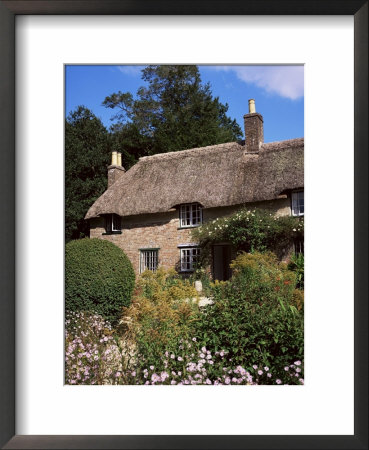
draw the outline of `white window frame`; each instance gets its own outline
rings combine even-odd
[[[110,214],[106,216],[106,232],[108,233],[121,231],[121,217],[116,214]]]
[[[142,273],[146,270],[150,270],[154,272],[156,271],[159,265],[159,248],[143,248],[145,249],[140,249],[139,258],[140,258],[139,263],[140,273]]]
[[[180,228],[188,228],[200,226],[202,224],[203,218],[202,206],[198,203],[189,203],[180,205]]]
[[[180,260],[181,272],[193,272],[194,270],[194,264],[196,260],[200,254],[200,247],[194,246],[192,247],[186,247],[180,248]],[[188,257],[188,261],[184,260]],[[196,254],[194,256],[194,250]]]
[[[304,193],[303,189],[298,191],[293,191],[291,194],[291,209],[292,215],[297,217],[304,216],[304,212],[301,212],[300,207],[301,209],[300,198],[300,197],[302,193],[303,206],[304,204]]]

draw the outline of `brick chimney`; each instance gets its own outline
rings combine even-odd
[[[114,151],[113,150],[112,155],[111,165],[108,166],[108,188],[112,186],[125,172],[125,170],[122,165],[122,160],[121,153],[119,152]]]
[[[249,113],[244,116],[245,137],[246,153],[251,152],[258,152],[262,143],[264,142],[263,127],[263,116],[256,112],[255,107],[255,100],[253,99],[248,100],[249,106]]]

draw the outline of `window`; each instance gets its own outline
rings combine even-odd
[[[194,266],[198,260],[198,258],[200,254],[200,248],[196,247],[190,247],[186,248],[181,248],[180,251],[181,271],[192,271],[194,270]]]
[[[184,204],[180,206],[180,227],[194,227],[200,225],[202,222],[202,208],[200,204],[196,203],[190,204]]]
[[[158,267],[158,255],[159,249],[143,249],[141,250],[140,251],[140,273],[144,272],[145,270],[156,271]]]
[[[304,214],[304,191],[299,191],[297,192],[292,192],[291,201],[292,199],[292,215],[295,216],[303,216]]]
[[[105,225],[106,233],[122,232],[121,231],[121,217],[115,214],[110,214],[105,217]]]

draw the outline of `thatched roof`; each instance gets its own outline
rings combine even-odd
[[[263,144],[258,153],[245,153],[245,147],[242,142],[229,143],[175,152],[165,153],[142,158],[107,190],[97,200],[88,211],[86,220],[104,214],[113,213],[124,216],[167,211],[178,204],[198,202],[205,208],[235,205],[273,199],[286,190],[304,187],[304,138]]]

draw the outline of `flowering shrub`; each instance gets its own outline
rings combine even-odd
[[[155,272],[147,271],[143,273],[137,284],[130,308],[125,308],[121,322],[121,328],[127,341],[134,342],[137,348],[139,364],[143,363],[143,359],[151,365],[155,363],[165,351],[174,351],[178,349],[179,341],[191,335],[194,329],[194,324],[200,315],[197,303],[198,296],[195,289],[188,280],[182,280],[174,270],[166,271],[160,268]]]
[[[65,368],[66,384],[131,384],[210,385],[303,384],[303,308],[298,308],[298,302],[303,302],[303,291],[295,289],[296,274],[288,270],[286,264],[280,263],[274,255],[269,253],[242,254],[233,261],[233,276],[230,281],[211,283],[209,287],[214,303],[200,309],[197,304],[197,292],[188,280],[183,280],[174,272],[160,269],[155,273],[145,272],[138,282],[131,307],[125,309],[119,326],[115,329],[99,315],[85,312],[69,313],[66,322],[65,346],[66,350]]]
[[[84,312],[71,312],[66,314],[65,331],[65,384],[116,384],[121,375],[122,370],[127,368],[129,364],[129,352],[124,353],[122,347],[113,335],[113,331],[111,325],[98,315]],[[119,377],[115,376],[118,372]]]
[[[232,281],[232,286],[237,292],[240,299],[245,299],[250,302],[255,302],[262,303],[268,301],[269,304],[278,304],[280,298],[290,303],[296,284],[296,274],[288,269],[287,264],[278,261],[276,255],[270,252],[262,253],[257,252],[250,254],[242,251],[230,265],[233,271]]]
[[[196,350],[198,346],[197,339],[193,338],[189,341],[182,341],[176,354],[166,351],[155,365],[144,365],[137,370],[130,371],[130,384],[161,385],[246,385],[269,384],[303,384],[301,361],[297,361],[286,368],[284,372],[277,376],[270,371],[269,367],[253,365],[248,370],[242,365],[235,365],[228,355],[227,351],[221,350],[213,353],[204,346]]]
[[[246,362],[252,362],[257,365],[270,367],[272,372],[281,379],[283,378],[283,368],[292,361],[302,360],[304,348],[303,310],[296,307],[295,274],[287,269],[286,264],[278,262],[276,257],[269,253],[259,253],[251,254],[241,253],[232,264],[234,271],[232,279],[226,282],[214,282],[213,287],[214,305],[206,307],[196,325],[196,335],[203,345],[211,349],[225,348],[234,363],[242,365]],[[251,370],[251,366],[247,366],[246,370]],[[301,296],[303,300],[303,294],[300,290]]]
[[[202,248],[202,257],[204,264],[210,253],[211,247],[214,243],[226,241],[230,243],[238,250],[249,252],[257,251],[262,252],[269,250],[281,255],[292,246],[295,239],[303,239],[304,231],[304,220],[290,216],[284,216],[278,217],[265,210],[256,209],[250,210],[244,208],[227,217],[216,219],[201,226],[193,230],[193,236],[199,243]]]

